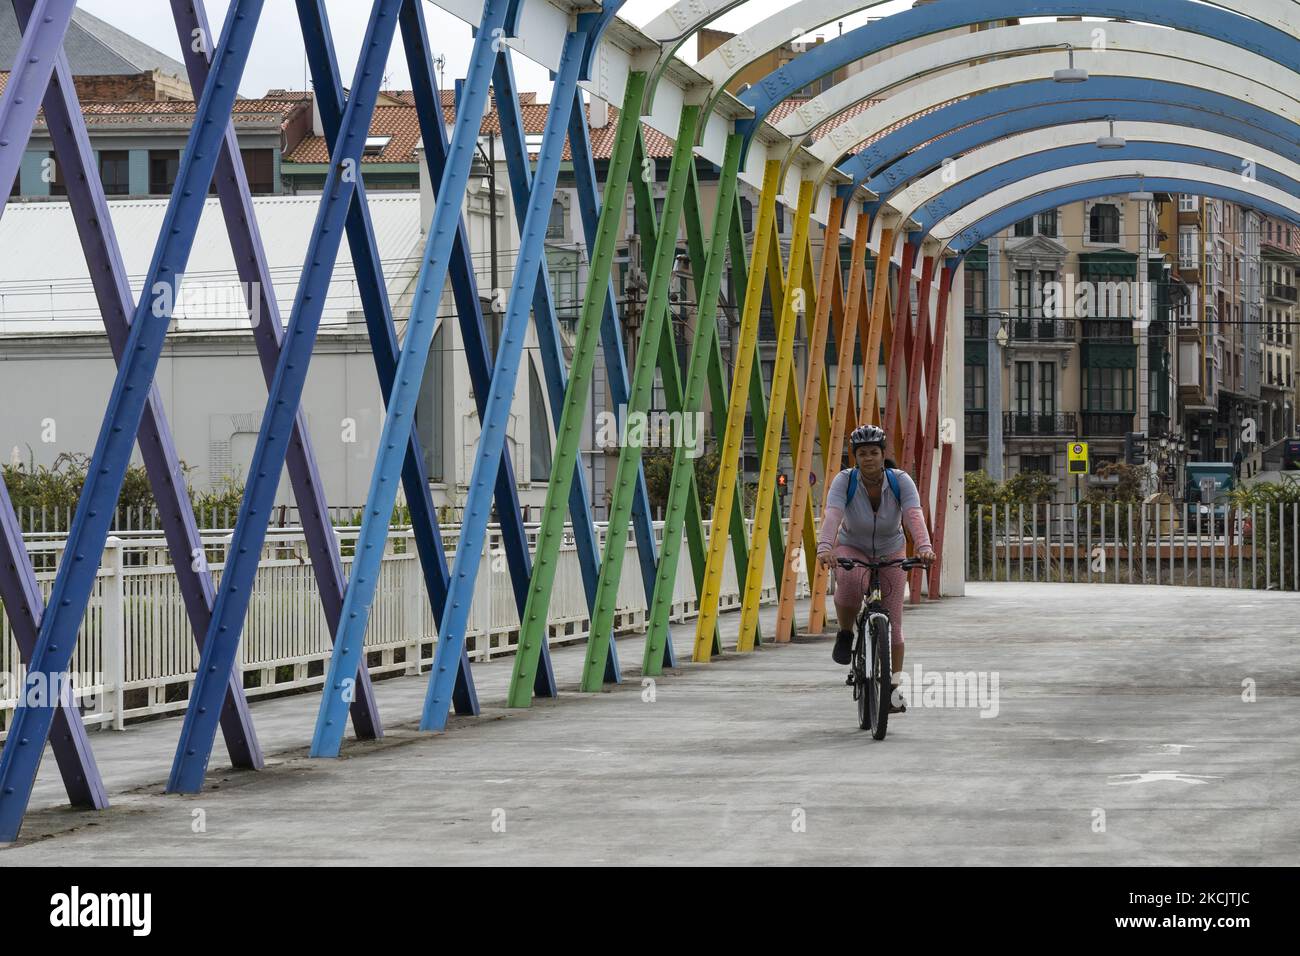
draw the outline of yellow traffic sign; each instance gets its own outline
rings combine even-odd
[[[1088,446],[1086,442],[1072,442],[1067,444],[1068,468],[1068,474],[1088,474]]]

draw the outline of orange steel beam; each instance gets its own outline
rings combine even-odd
[[[884,421],[888,433],[887,456],[894,457],[892,453],[897,447],[902,404],[900,395],[905,363],[905,347],[910,347],[910,306],[912,274],[916,247],[910,242],[904,241],[897,296],[893,313],[893,336],[886,388],[886,403]],[[888,245],[882,237],[881,249],[886,255],[892,247],[892,234]]]
[[[930,323],[929,308],[935,261],[934,255],[926,255],[923,259],[913,337],[907,380],[907,413],[903,436],[902,468],[909,473],[914,472],[917,461],[918,441],[917,431],[921,423],[920,409],[923,390],[923,370],[927,364],[930,339]]]
[[[798,548],[799,534],[811,509],[804,506],[809,504],[810,477],[817,424],[818,402],[821,396],[821,384],[824,378],[826,344],[835,275],[840,271],[839,252],[836,229],[833,225],[825,233],[812,330],[809,336],[808,366],[797,445],[793,458],[794,487],[789,520],[788,538],[781,584],[775,638],[777,642],[789,642],[792,631],[796,577],[800,555],[808,556]],[[836,195],[831,201],[827,222],[833,224],[839,224],[844,200]]]
[[[849,421],[856,423],[852,378],[854,349],[861,313],[867,308],[866,294],[865,263],[870,232],[870,216],[859,213],[852,246],[849,283],[845,298],[849,307],[844,311],[839,331],[837,360],[836,405],[826,457],[826,473],[821,494],[822,514],[824,515],[830,485],[841,459]],[[820,634],[824,623],[827,570],[814,561],[811,571],[811,604],[809,616],[809,633]]]
[[[933,340],[929,349],[926,371],[927,406],[919,456],[918,476],[919,490],[924,515],[933,540],[936,533],[936,514],[943,509],[947,491],[946,485],[940,485],[933,511],[930,504],[935,450],[939,440],[940,378],[942,371],[948,321],[947,313],[954,268],[945,265],[941,271]],[[912,572],[911,587],[914,602],[919,601],[921,589],[921,571]],[[937,597],[937,590],[931,585],[931,598]]]

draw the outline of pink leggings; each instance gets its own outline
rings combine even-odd
[[[882,602],[891,620],[891,646],[898,647],[904,644],[902,621],[906,572],[897,566],[879,570]],[[837,608],[850,608],[856,612],[862,607],[871,572],[864,568],[855,568],[849,571],[836,565],[834,601]],[[835,557],[873,562],[877,561],[899,559],[906,556],[905,550],[890,556],[871,556],[847,545],[837,544],[832,552]]]

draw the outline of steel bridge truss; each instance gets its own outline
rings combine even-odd
[[[961,544],[943,539],[949,512],[963,507],[953,470],[961,452],[960,371],[950,336],[964,256],[980,241],[1026,216],[1079,198],[1141,188],[1223,195],[1300,224],[1300,45],[1296,4],[1252,0],[1142,0],[1142,23],[1106,22],[1112,47],[1086,49],[1097,22],[1023,23],[1009,19],[1060,16],[1132,19],[1133,3],[1110,0],[1023,0],[919,6],[815,46],[734,97],[725,88],[746,66],[800,33],[875,5],[881,0],[802,0],[766,18],[689,68],[673,55],[686,40],[739,2],[681,0],[640,32],[616,17],[622,0],[597,8],[556,0],[440,0],[476,31],[448,136],[421,0],[375,0],[353,81],[343,86],[323,0],[295,0],[331,164],[288,322],[279,315],[230,116],[264,0],[234,0],[219,38],[210,31],[201,0],[169,0],[198,107],[140,300],[131,293],[62,45],[76,0],[13,0],[24,37],[0,105],[0,196],[8,196],[38,111],[43,106],[118,371],[53,591],[44,601],[6,489],[0,481],[0,593],[31,682],[67,672],[124,477],[137,441],[160,512],[200,660],[169,778],[170,792],[199,791],[220,729],[233,765],[256,770],[264,764],[235,661],[281,471],[288,468],[333,644],[310,754],[337,757],[350,719],[358,739],[383,735],[365,661],[365,634],[399,488],[405,495],[438,638],[420,728],[442,732],[452,713],[480,713],[465,636],[493,511],[521,624],[506,703],[517,708],[558,693],[548,616],[565,535],[572,532],[591,622],[578,686],[589,693],[624,677],[614,636],[615,600],[624,572],[638,575],[648,607],[643,676],[678,663],[668,632],[679,564],[688,557],[698,609],[692,658],[707,663],[721,650],[719,615],[727,553],[741,582],[738,651],[755,648],[769,558],[776,582],[775,642],[792,639],[799,582],[810,585],[809,631],[825,626],[826,571],[814,563],[816,527],[854,422],[884,425],[893,457],[915,476],[939,562],[910,578],[911,600],[960,592],[960,561],[944,589],[941,576]],[[259,299],[253,335],[269,394],[220,587],[213,584],[154,377],[183,271],[213,182],[241,278]],[[346,579],[300,403],[331,275],[344,237],[352,257],[386,414],[351,570]],[[436,199],[406,330],[399,343],[358,166],[387,59],[400,32]],[[675,442],[661,537],[656,538],[639,441],[620,443],[604,540],[597,533],[580,445],[598,351],[604,358],[612,403],[627,419],[649,411],[658,379],[670,411],[691,417],[711,408],[718,457],[712,508],[706,515],[692,449]],[[445,286],[450,285],[481,426],[456,550],[449,566],[413,420]],[[0,841],[16,840],[47,741],[73,806],[102,809],[108,800],[73,696],[20,703],[0,758]],[[461,204],[489,96],[494,96],[520,240],[495,353],[487,333]],[[525,529],[505,432],[532,322],[555,427],[553,469],[534,547]],[[545,262],[545,232],[568,143],[589,270],[568,364]],[[630,365],[612,275],[630,195],[649,285],[634,360]],[[548,115],[534,163],[526,140],[511,56],[516,49],[552,70]],[[684,369],[669,322],[671,285],[683,239],[697,313]],[[599,184],[584,107],[585,95],[620,104],[611,154]],[[854,74],[771,123],[783,101],[848,64],[918,40],[930,41]],[[1121,155],[1097,154],[1098,119],[1118,120],[1130,143]],[[775,363],[765,379],[756,349],[765,307],[776,325]],[[1089,80],[1069,87],[1048,79],[1071,44]],[[646,150],[645,125],[673,139],[672,158],[662,170]],[[751,504],[743,470],[747,422],[760,460]],[[1258,179],[1243,186],[1234,164],[1245,154],[1258,160]],[[792,463],[788,516],[777,480],[784,453]],[[718,172],[711,207],[700,187],[708,163]],[[723,353],[723,306],[740,316]],[[755,200],[749,234],[742,218],[742,192]],[[637,541],[637,568],[623,567],[629,535]],[[888,97],[893,86],[920,78],[905,97]]]

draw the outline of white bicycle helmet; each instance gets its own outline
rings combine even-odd
[[[886,446],[886,434],[883,429],[871,424],[863,424],[853,430],[849,439],[850,448],[854,451],[859,447],[867,445],[879,445],[883,450]]]

